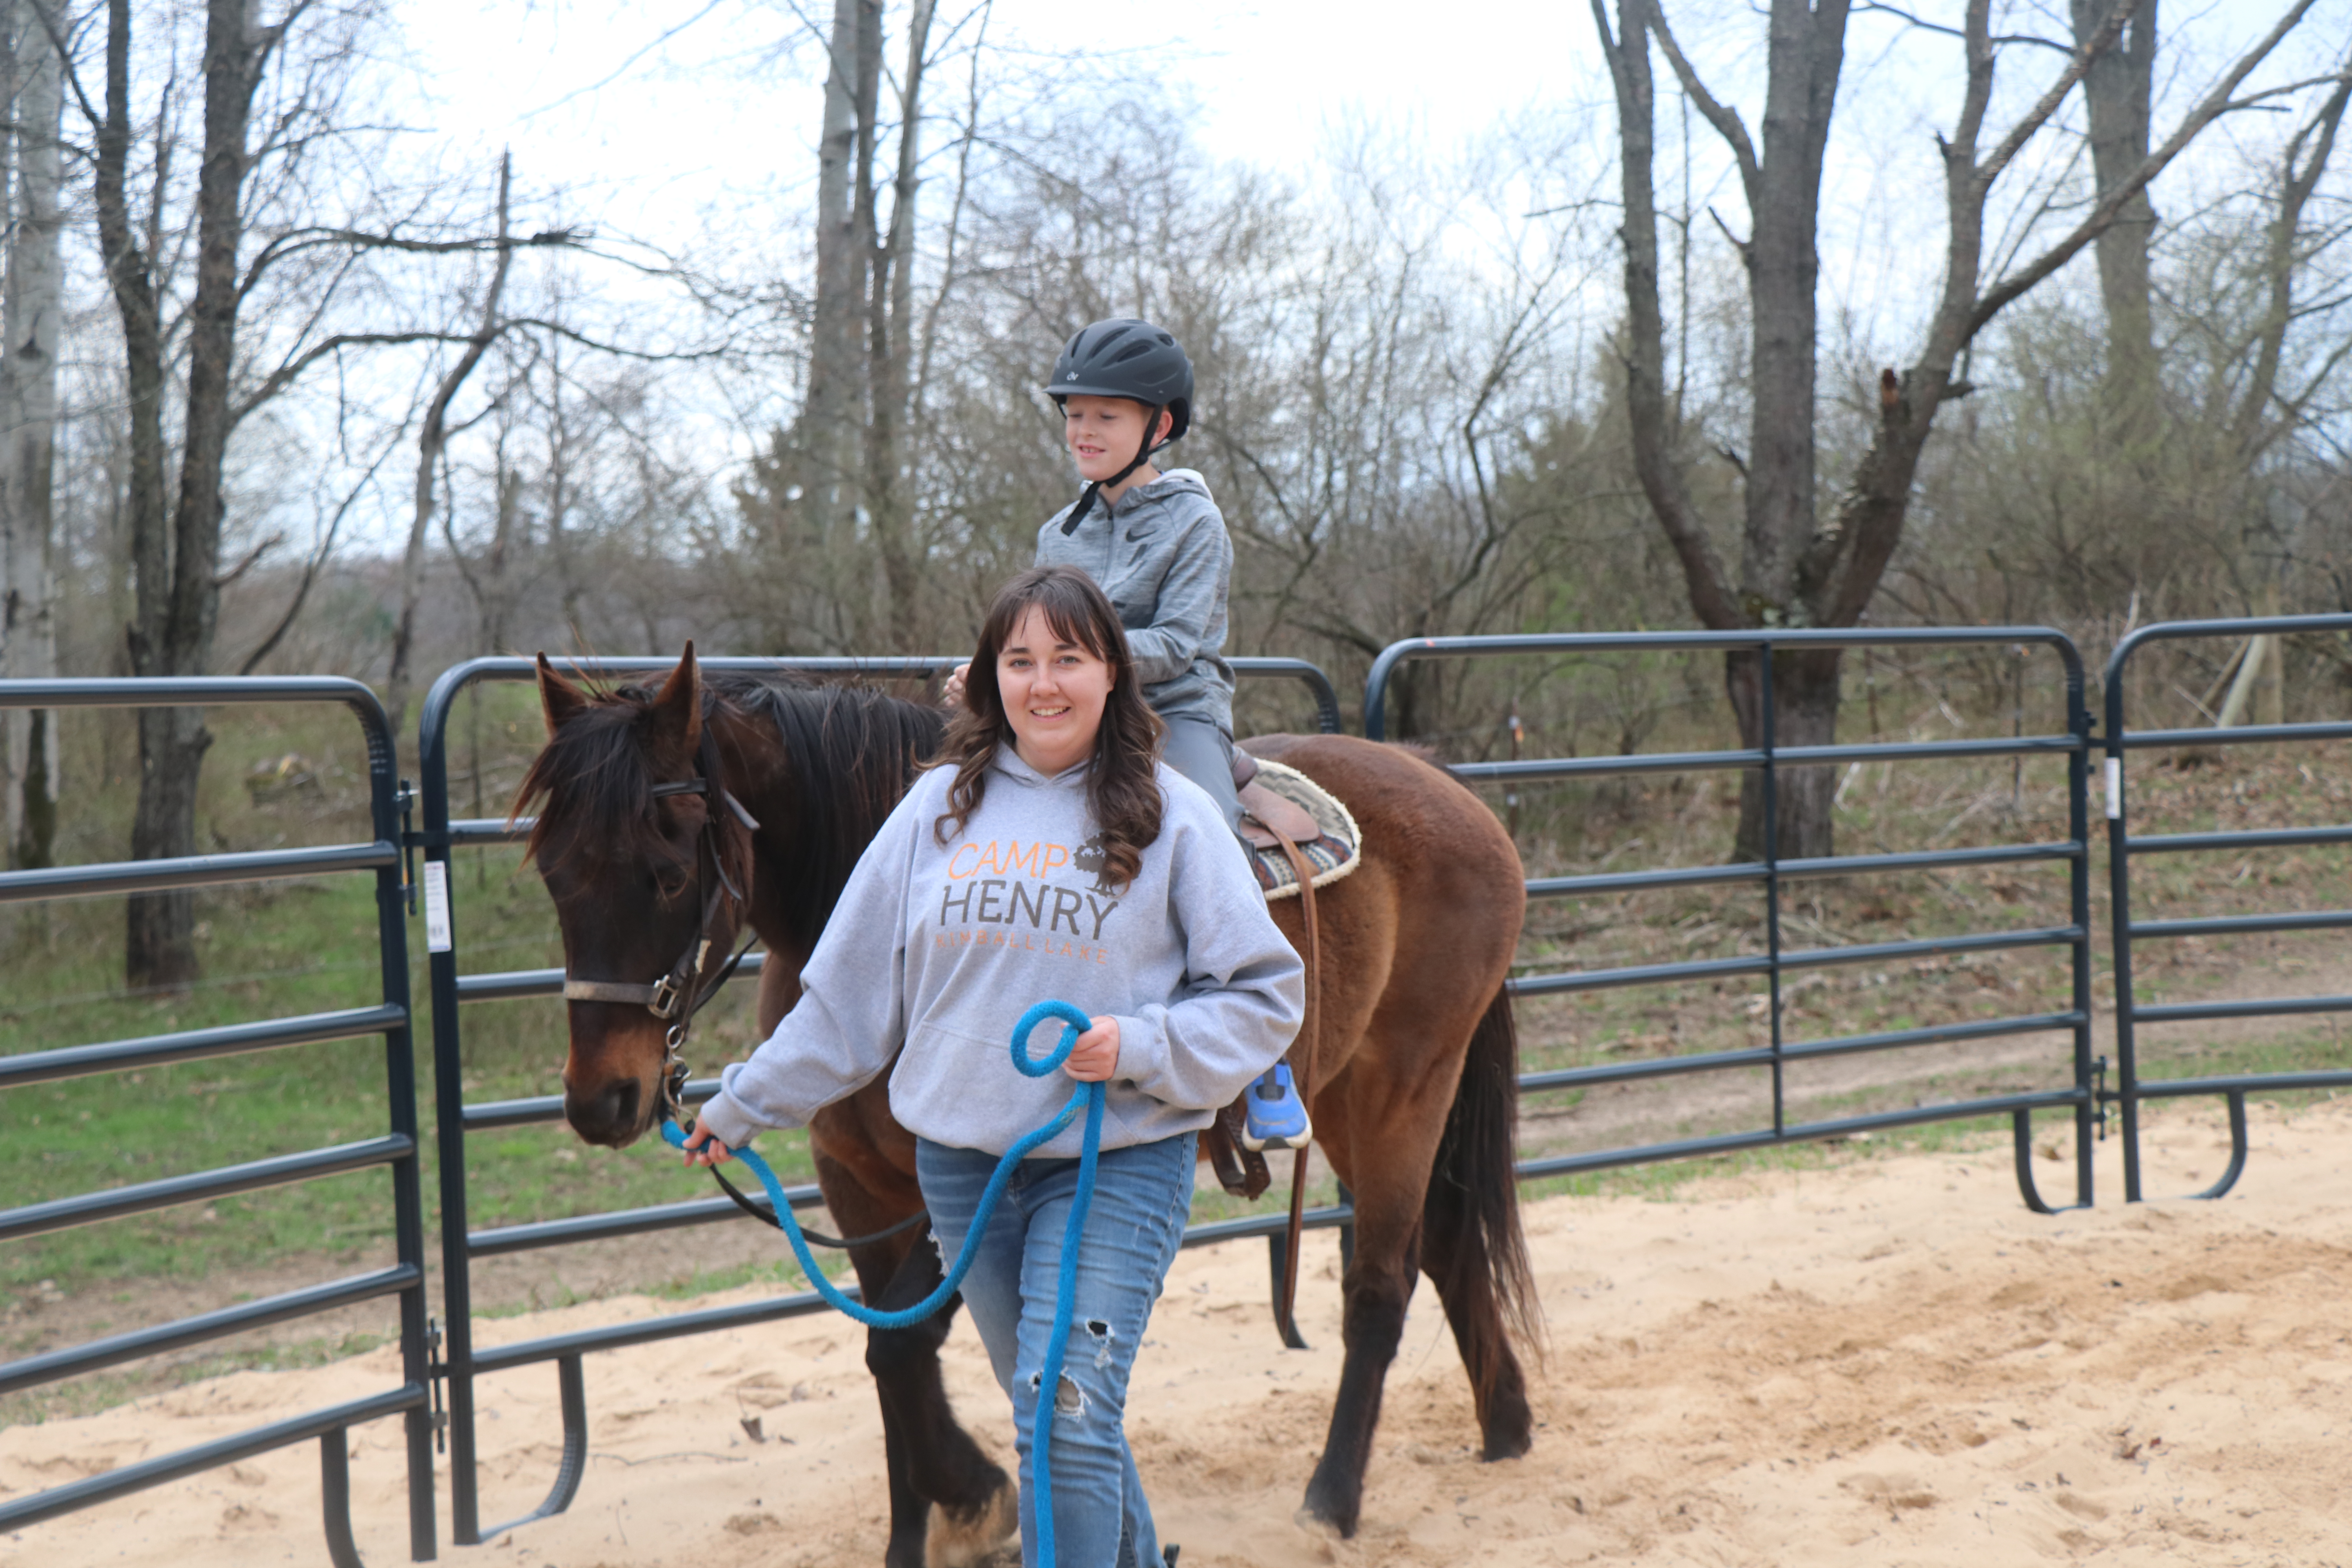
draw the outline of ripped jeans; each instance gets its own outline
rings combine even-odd
[[[1195,1135],[1187,1133],[1151,1143],[1101,1152],[1083,1240],[1051,1454],[1058,1568],[1159,1568],[1162,1551],[1123,1429],[1126,1398],[1133,1360],[1188,1218],[1196,1152]],[[1076,1186],[1077,1159],[1026,1160],[1006,1188],[961,1292],[1015,1414],[1024,1568],[1036,1568],[1032,1459],[1037,1388],[1055,1311],[1065,1231]],[[921,1141],[918,1148],[918,1176],[944,1258],[957,1258],[998,1156]]]

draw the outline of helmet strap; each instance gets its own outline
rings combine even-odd
[[[1118,485],[1139,468],[1145,465],[1157,449],[1159,425],[1166,406],[1147,405],[1145,436],[1136,456],[1117,473],[1107,479],[1090,482],[1083,493],[1080,500],[1062,524],[1062,532],[1070,535],[1090,510],[1099,491],[1107,485]],[[1106,501],[1105,508],[1108,516],[1110,503]]]

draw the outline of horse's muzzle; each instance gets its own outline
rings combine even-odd
[[[593,1144],[614,1148],[626,1147],[648,1130],[647,1099],[635,1079],[621,1079],[590,1095],[574,1092],[568,1085],[564,1100],[565,1118],[579,1137]]]

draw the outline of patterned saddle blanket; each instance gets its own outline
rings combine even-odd
[[[1259,825],[1270,822],[1297,842],[1315,889],[1320,889],[1348,875],[1360,863],[1361,839],[1356,822],[1344,805],[1299,771],[1274,762],[1252,758],[1256,770],[1240,790],[1241,804],[1249,816],[1244,823],[1251,840],[1255,872],[1268,901],[1297,895],[1297,875],[1277,841]]]

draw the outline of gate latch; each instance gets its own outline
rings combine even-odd
[[[2094,1099],[2097,1141],[2104,1142],[2107,1134],[2109,1094],[2105,1086],[2105,1079],[2108,1064],[2105,1056],[2095,1058],[2093,1065],[2095,1083]]]
[[[417,796],[412,781],[400,779],[395,802],[400,815],[401,829],[403,887],[408,917],[415,918],[417,909],[417,889],[414,861],[415,837],[413,830],[413,811]]]
[[[436,1452],[446,1455],[448,1417],[443,1403],[443,1384],[447,1373],[446,1364],[440,1354],[443,1342],[443,1331],[437,1318],[428,1317],[425,1334],[427,1353],[426,1369],[430,1393],[430,1421],[435,1436]]]

